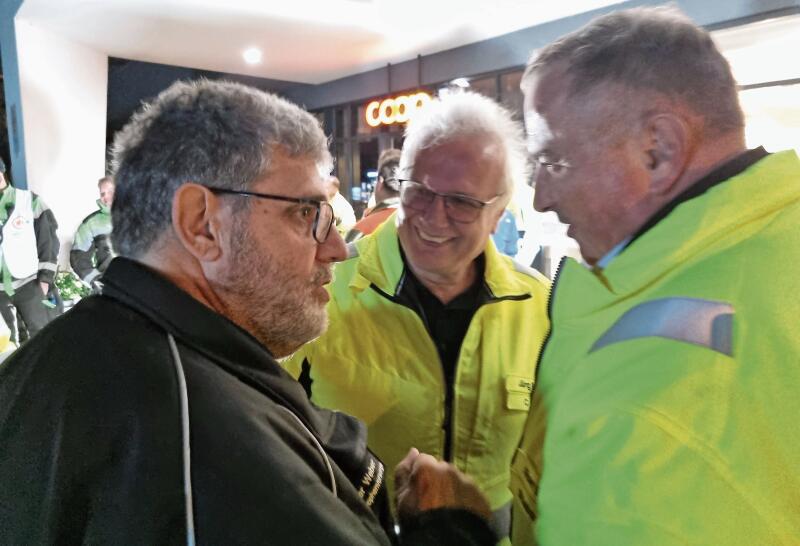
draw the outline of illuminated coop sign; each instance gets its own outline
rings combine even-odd
[[[431,96],[424,92],[419,92],[411,95],[402,95],[392,98],[388,98],[382,101],[372,101],[367,105],[365,114],[366,122],[370,127],[376,127],[380,125],[388,125],[407,122],[414,113],[418,109],[431,100]]]

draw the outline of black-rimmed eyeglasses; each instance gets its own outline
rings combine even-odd
[[[334,221],[334,214],[332,206],[327,201],[323,201],[307,198],[300,198],[230,189],[211,186],[204,186],[214,193],[221,194],[237,195],[282,201],[303,204],[309,206],[309,220],[311,211],[316,211],[311,226],[312,234],[316,242],[323,244],[327,239]]]
[[[442,193],[434,191],[423,184],[409,179],[399,179],[400,187],[400,201],[403,206],[416,211],[423,212],[428,208],[437,196],[443,199],[447,215],[452,221],[466,223],[475,221],[486,206],[495,202],[503,194],[499,194],[487,201],[482,201],[475,198],[455,193]]]

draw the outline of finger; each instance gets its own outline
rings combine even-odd
[[[412,447],[404,458],[398,464],[395,469],[395,481],[398,485],[405,484],[408,480],[415,462],[420,453],[416,448]]]

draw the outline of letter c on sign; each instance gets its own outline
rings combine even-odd
[[[380,121],[375,114],[381,104],[377,101],[372,101],[367,105],[366,110],[366,120],[367,124],[371,127],[376,127],[380,125]]]
[[[417,110],[432,99],[426,92],[420,92],[412,95],[403,95],[393,98],[388,98],[382,101],[372,101],[367,105],[365,115],[366,123],[371,127],[376,127],[380,125],[390,125],[396,123],[404,123],[408,121]]]

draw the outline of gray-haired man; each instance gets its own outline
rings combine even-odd
[[[551,301],[552,330],[539,363],[531,413],[512,467],[515,544],[624,546],[633,545],[791,545],[800,537],[800,428],[796,423],[800,410],[800,338],[797,334],[800,294],[800,162],[794,151],[769,154],[762,148],[747,150],[737,90],[730,68],[707,32],[674,10],[648,8],[612,13],[538,51],[523,77],[529,149],[537,165],[535,207],[541,211],[554,211],[567,223],[590,267],[568,259],[559,271]]]
[[[0,544],[390,544],[391,523],[384,518],[383,466],[366,448],[365,427],[353,418],[313,408],[300,386],[275,363],[324,330],[332,263],[345,257],[345,246],[334,228],[323,176],[331,164],[324,135],[314,117],[282,99],[234,83],[177,83],[137,114],[115,140],[116,187],[112,238],[119,255],[105,272],[103,295],[87,298],[12,357],[0,370]],[[438,511],[410,521],[403,533],[403,544],[441,543],[453,532],[488,531],[480,517],[465,511]]]

